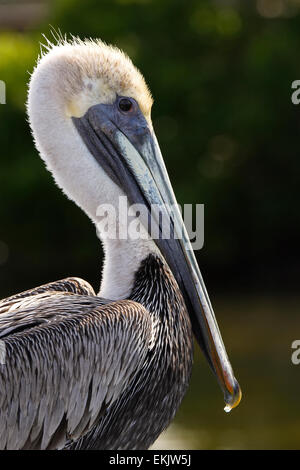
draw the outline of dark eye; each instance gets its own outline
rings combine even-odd
[[[119,102],[119,108],[121,111],[126,112],[130,111],[132,107],[132,103],[129,99],[125,98],[122,98]]]

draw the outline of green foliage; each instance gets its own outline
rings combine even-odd
[[[24,87],[29,77],[29,70],[32,70],[39,48],[37,42],[30,38],[20,34],[12,33],[0,33],[0,75],[2,80],[9,85],[7,89],[7,101],[22,110],[24,110],[24,104],[26,100],[26,87]]]

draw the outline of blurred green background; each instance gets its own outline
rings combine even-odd
[[[37,57],[43,32],[51,38],[50,26],[81,37],[98,37],[125,50],[144,74],[155,99],[152,116],[155,128],[179,203],[205,203],[205,247],[196,254],[212,299],[228,353],[244,392],[241,406],[228,415],[224,413],[221,393],[201,355],[197,350],[191,387],[172,426],[155,444],[156,448],[216,449],[229,448],[300,448],[300,368],[291,363],[291,342],[300,337],[299,257],[298,246],[300,218],[299,203],[300,158],[299,153],[300,108],[291,103],[291,82],[300,78],[300,0],[209,0],[47,0],[0,1],[0,80],[6,81],[7,105],[0,105],[0,296],[4,297],[49,281],[73,275],[87,279],[95,288],[99,287],[102,252],[93,227],[85,215],[57,189],[34,148],[25,113],[27,83]]]

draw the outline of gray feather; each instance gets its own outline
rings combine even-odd
[[[82,287],[79,295],[70,279],[65,281],[70,290],[62,291],[62,281],[15,296],[0,303],[0,336],[6,347],[6,363],[0,366],[0,449],[38,448],[45,449],[55,446],[63,447],[68,439],[76,440],[89,431],[95,421],[106,408],[114,402],[142,367],[147,353],[152,327],[152,321],[146,309],[133,301],[110,302],[89,294],[86,282]],[[77,288],[80,283],[76,280]]]

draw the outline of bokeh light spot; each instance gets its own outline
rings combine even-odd
[[[285,12],[285,4],[283,0],[257,0],[257,10],[260,15],[266,18],[276,18],[283,15]]]

